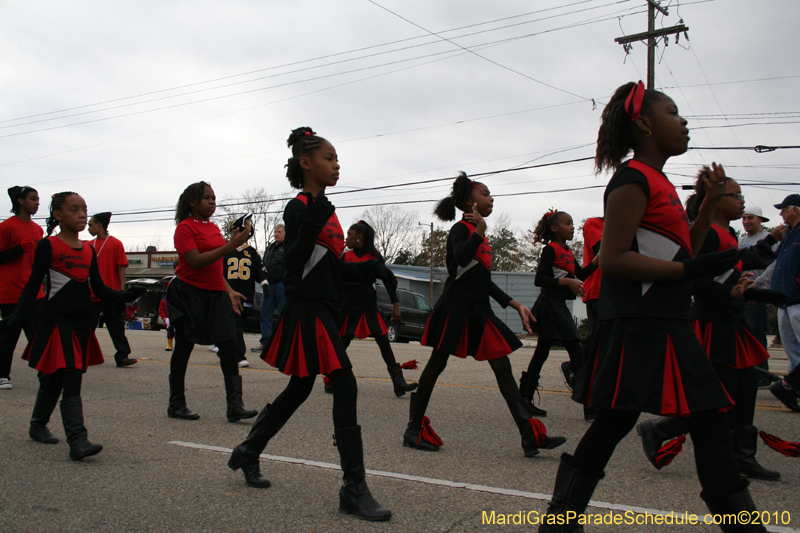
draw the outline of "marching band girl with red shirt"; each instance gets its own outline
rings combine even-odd
[[[175,343],[170,364],[170,392],[168,417],[195,420],[200,416],[187,408],[185,396],[185,376],[190,356],[195,344],[210,345],[216,344],[219,348],[218,354],[225,384],[227,408],[226,415],[229,422],[255,417],[259,412],[245,408],[242,399],[242,379],[239,372],[236,344],[235,314],[241,312],[243,295],[234,291],[225,280],[223,258],[231,251],[245,243],[250,235],[250,229],[234,229],[228,242],[223,238],[219,229],[211,220],[216,208],[216,197],[211,185],[201,181],[188,186],[181,195],[177,205],[175,219],[177,224],[174,241],[179,257],[175,279],[169,284],[166,297],[168,315],[175,332]]]
[[[333,391],[333,417],[335,444],[339,452],[344,482],[339,492],[339,511],[370,521],[383,521],[391,519],[391,512],[375,500],[366,484],[361,429],[357,421],[357,383],[337,325],[342,308],[343,281],[355,281],[369,276],[384,277],[386,268],[382,263],[374,260],[356,263],[344,263],[340,258],[344,248],[344,234],[334,207],[324,194],[327,188],[338,184],[340,168],[336,151],[331,143],[306,127],[293,130],[286,144],[293,150],[287,165],[287,177],[292,187],[303,190],[285,207],[285,286],[286,302],[276,331],[264,347],[262,359],[290,377],[287,386],[272,403],[266,406],[254,423],[247,438],[233,450],[228,465],[233,470],[242,469],[248,486],[265,489],[271,484],[260,472],[259,455],[308,397],[318,374],[328,375]]]
[[[47,276],[47,287],[43,309],[39,314],[35,331],[22,356],[30,366],[39,372],[40,385],[31,420],[29,434],[32,439],[47,444],[55,444],[59,441],[46,426],[61,395],[60,411],[70,450],[69,457],[75,461],[97,454],[103,449],[102,445],[90,443],[84,423],[81,394],[82,376],[91,365],[103,364],[103,356],[91,325],[92,312],[91,293],[97,295],[101,300],[120,303],[138,298],[145,291],[137,286],[123,292],[113,290],[104,284],[98,270],[96,254],[91,246],[78,238],[79,233],[85,229],[88,219],[86,204],[81,196],[73,192],[64,192],[53,195],[47,225],[47,237],[38,243],[29,279],[21,295],[17,309],[11,317],[3,322],[3,328],[32,319],[36,314],[34,305],[43,281]],[[61,227],[57,236],[50,236],[56,227]]]
[[[451,356],[463,358],[470,356],[480,361],[488,361],[521,436],[522,447],[526,457],[537,456],[540,448],[552,449],[567,441],[564,437],[549,437],[543,424],[532,417],[529,402],[521,396],[514,378],[508,355],[522,346],[521,340],[491,311],[490,296],[503,307],[512,306],[519,314],[525,330],[530,331],[533,318],[529,309],[506,294],[491,280],[492,251],[485,236],[487,227],[485,219],[493,211],[493,199],[486,185],[470,179],[463,172],[454,181],[451,195],[437,203],[434,213],[440,220],[451,221],[456,218],[456,208],[464,212],[463,218],[451,228],[447,243],[447,265],[448,275],[442,295],[435,305],[426,325],[421,344],[434,349],[422,373],[417,391],[411,394],[409,420],[402,445],[427,451],[438,451],[443,442],[431,428],[426,412],[433,389],[439,376],[444,370]]]

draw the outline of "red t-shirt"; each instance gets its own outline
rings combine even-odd
[[[15,215],[0,223],[0,251],[6,251],[19,245],[28,250],[19,257],[0,265],[0,304],[17,303],[24,287],[30,277],[32,268],[36,244],[43,238],[43,229],[33,221],[25,222]],[[36,298],[44,298],[44,292],[41,287]]]
[[[213,222],[201,220],[190,217],[180,222],[175,230],[174,241],[175,247],[179,255],[179,261],[176,270],[176,274],[182,281],[200,289],[219,291],[225,290],[224,267],[223,257],[219,259],[210,265],[198,270],[194,269],[184,258],[184,254],[196,248],[199,253],[205,253],[227,244],[218,227]]]
[[[97,256],[98,268],[104,284],[114,290],[121,290],[119,272],[119,267],[128,267],[129,266],[123,245],[120,240],[112,236],[102,239],[94,239],[88,243],[94,248]],[[92,302],[101,301],[92,293]]]

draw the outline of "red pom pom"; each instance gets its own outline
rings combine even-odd
[[[686,439],[685,435],[680,435],[664,444],[656,454],[655,459],[657,466],[661,468],[670,464],[673,460],[682,450],[682,445]]]
[[[414,359],[401,364],[401,368],[403,369],[418,370],[418,363],[416,359]]]
[[[425,441],[436,446],[442,446],[443,442],[441,438],[437,435],[430,425],[429,417],[423,416],[421,423],[422,428],[419,434],[417,444],[424,440]]]
[[[786,441],[775,436],[762,431],[760,431],[759,435],[767,446],[787,457],[796,457],[800,456],[800,443],[794,442]]]

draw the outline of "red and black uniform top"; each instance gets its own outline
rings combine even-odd
[[[707,320],[716,320],[721,318],[734,319],[742,319],[745,302],[743,297],[731,298],[730,294],[732,289],[736,286],[743,272],[741,260],[733,268],[724,273],[713,278],[705,278],[694,281],[694,302],[692,306],[692,318]],[[719,252],[732,248],[738,248],[738,240],[731,229],[726,230],[713,223],[709,229],[699,254],[705,254]]]
[[[597,255],[599,251],[601,243],[604,221],[602,217],[593,217],[586,220],[583,227],[583,238],[584,242],[583,257],[583,264],[584,268],[589,266]],[[599,299],[600,289],[602,281],[602,271],[598,268],[588,276],[583,283],[584,293],[583,301],[595,300]]]
[[[43,229],[33,221],[26,222],[15,215],[0,223],[0,304],[16,304],[29,278],[34,259],[34,251],[38,242],[43,239]],[[44,291],[40,286],[38,294],[38,299],[44,297]]]
[[[574,300],[576,295],[567,285],[559,285],[559,280],[563,278],[584,280],[597,269],[596,265],[590,264],[586,267],[579,267],[576,263],[572,250],[567,246],[550,241],[542,250],[535,278],[535,285],[542,288],[541,292],[567,300]]]
[[[490,296],[504,308],[508,306],[512,298],[499,288],[491,279],[492,254],[490,245],[485,237],[475,233],[476,225],[463,219],[451,227],[447,242],[446,261],[448,276],[443,291],[444,296],[451,294],[467,300],[482,304],[488,304]]]
[[[357,304],[361,303],[370,304],[374,304],[377,300],[377,295],[375,287],[376,276],[371,272],[369,275],[359,281],[349,281],[344,283],[344,299],[347,304]],[[361,263],[373,260],[383,263],[383,258],[375,256],[364,247],[352,250],[348,250],[342,254],[342,261],[346,263]],[[386,274],[381,279],[387,289],[391,303],[399,302],[396,290],[397,286],[397,281],[393,274],[386,268]]]
[[[647,198],[647,206],[631,246],[631,250],[647,256],[666,261],[682,261],[692,258],[691,241],[687,217],[675,188],[663,173],[652,167],[636,160],[631,160],[622,164],[608,184],[604,197],[604,206],[607,202],[609,194],[619,187],[633,183],[641,186]],[[606,275],[601,286],[599,304],[599,319],[650,317],[682,319],[689,320],[692,294],[692,282],[687,280],[678,280],[655,282],[640,282],[610,277]]]
[[[246,307],[253,307],[255,291],[255,284],[266,280],[267,275],[263,267],[261,258],[255,249],[248,244],[244,245],[229,252],[224,259],[224,267],[226,279],[233,290],[242,294],[247,299],[242,303]]]
[[[343,231],[335,211],[322,227],[310,222],[307,218],[307,206],[316,199],[309,193],[301,193],[287,204],[284,214],[286,236],[284,241],[286,273],[283,280],[287,302],[305,299],[323,300],[340,310],[343,297],[343,279],[347,281],[357,281],[370,270],[372,263],[345,263],[340,258],[345,247]]]
[[[193,249],[197,249],[199,253],[204,253],[218,248],[227,244],[217,225],[210,221],[189,217],[178,224],[174,236],[174,243],[179,256],[178,265],[175,270],[176,274],[181,281],[200,289],[212,291],[225,291],[225,281],[223,273],[223,259],[221,258],[201,269],[195,269],[184,258],[185,254]]]
[[[30,277],[20,297],[17,312],[27,319],[33,317],[35,302],[43,280],[47,275],[48,281],[46,286],[45,303],[40,315],[75,328],[90,327],[92,322],[92,313],[91,296],[92,292],[105,301],[121,301],[120,293],[106,286],[103,282],[99,272],[95,250],[87,243],[82,243],[81,249],[74,249],[56,236],[41,240],[36,248]]]

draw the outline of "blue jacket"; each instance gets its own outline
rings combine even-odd
[[[771,283],[771,289],[781,292],[787,296],[787,305],[794,305],[800,303],[800,286],[798,286],[800,271],[800,223],[790,230],[782,241],[777,251],[777,258]]]

